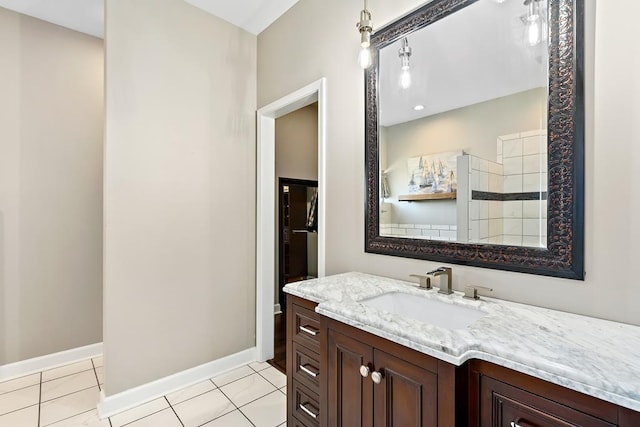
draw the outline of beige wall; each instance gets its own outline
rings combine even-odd
[[[453,110],[392,126],[386,127],[387,151],[387,168],[391,168],[390,174],[400,169],[408,179],[406,158],[429,154],[434,154],[446,151],[460,151],[493,161],[497,161],[497,136],[541,129],[541,121],[546,129],[546,88],[539,88]]]
[[[256,37],[179,0],[106,0],[106,62],[105,239],[105,293],[104,316],[106,396],[255,346],[255,153]]]
[[[318,104],[314,103],[275,120],[275,136],[276,144],[275,148],[276,156],[275,161],[276,177],[291,178],[307,180],[317,180],[318,174]]]
[[[632,196],[640,179],[640,168],[634,166],[640,157],[640,82],[633,76],[639,68],[640,56],[629,51],[629,41],[640,34],[634,22],[640,11],[640,3],[629,0],[614,2],[598,1],[586,0],[587,12],[586,96],[587,104],[586,169],[586,280],[582,282],[461,266],[454,266],[454,287],[461,289],[468,283],[491,285],[496,297],[573,312],[638,324],[640,319],[636,298],[639,291],[640,264],[636,260],[640,255],[640,227],[635,219],[640,211],[640,198]],[[258,105],[263,106],[323,76],[327,78],[327,217],[326,258],[328,274],[356,270],[400,278],[432,268],[438,263],[369,254],[363,252],[364,233],[364,113],[363,73],[357,66],[358,36],[354,26],[361,6],[358,2],[302,0],[258,37]],[[376,27],[405,12],[420,5],[423,0],[403,0],[391,2],[377,0],[369,4]]]
[[[0,8],[0,365],[86,345],[102,341],[102,169],[103,131],[103,45],[101,40]]]

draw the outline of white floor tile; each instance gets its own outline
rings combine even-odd
[[[2,394],[13,391],[30,386],[39,384],[40,380],[40,373],[35,374],[17,378],[12,380],[0,382],[0,394]]]
[[[40,419],[41,426],[45,426],[89,411],[95,409],[99,398],[99,390],[97,386],[64,396],[41,404]]]
[[[286,396],[277,391],[248,404],[240,409],[250,420],[256,427],[270,427],[277,426],[286,421]]]
[[[91,370],[78,373],[59,378],[46,382],[42,382],[42,391],[41,400],[44,402],[69,394],[99,385],[94,372],[92,368]]]
[[[216,388],[211,381],[207,380],[207,381],[202,382],[170,394],[166,396],[169,401],[170,405],[175,405],[179,403],[192,398],[210,391]]]
[[[42,381],[49,381],[58,378],[78,373],[83,371],[92,370],[93,366],[91,360],[87,358],[87,360],[82,361],[57,368],[45,371],[43,371],[42,376]]]
[[[95,369],[104,365],[103,356],[92,358]]]
[[[182,427],[182,425],[172,409],[169,408],[156,413],[136,421],[127,425],[127,427]]]
[[[246,377],[255,373],[256,372],[247,365],[241,367],[212,378],[212,380],[216,386],[220,387],[244,377]]]
[[[249,366],[256,371],[261,371],[270,367],[272,366],[266,362],[252,362],[254,363],[250,363]]]
[[[37,426],[38,420],[38,404],[33,406],[16,411],[0,416],[0,426],[15,427],[21,426],[28,427],[33,427]]]
[[[24,388],[0,395],[0,415],[28,407],[39,403],[40,385],[36,385]]]
[[[141,427],[181,427],[202,426],[217,427],[286,426],[286,376],[266,363],[254,363],[233,370],[216,377],[211,381],[204,381],[156,400],[111,417],[111,423],[107,420],[100,420],[95,407],[99,400],[99,383],[104,383],[104,370],[102,356],[39,373],[0,383],[0,426],[23,427],[36,427],[39,413],[41,427],[120,427],[124,426]],[[38,411],[39,398],[42,402]],[[167,400],[174,406],[172,410]],[[241,407],[241,413],[235,406]]]
[[[185,427],[189,427],[200,426],[205,423],[234,410],[235,408],[231,402],[218,390],[214,390],[201,395],[173,406],[174,409]]]
[[[233,402],[235,404],[240,407],[267,394],[276,390],[276,388],[257,373],[221,387],[221,389]]]
[[[102,420],[100,419],[96,410],[92,410],[64,420],[49,425],[49,427],[110,427],[109,421],[106,419]]]
[[[203,427],[253,427],[253,424],[247,420],[247,419],[238,409],[232,412],[204,425]]]
[[[286,386],[286,375],[282,373],[275,368],[271,366],[268,368],[260,371],[259,374],[266,379],[276,387],[279,388]]]
[[[110,417],[111,422],[113,427],[119,427],[168,408],[170,407],[165,398],[159,398],[152,401]]]

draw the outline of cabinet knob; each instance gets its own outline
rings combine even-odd
[[[371,374],[372,381],[376,384],[380,384],[381,380],[382,380],[383,376],[381,372],[376,371]]]
[[[512,421],[510,424],[511,427],[521,427],[518,423],[518,421]]]
[[[369,366],[363,365],[362,364],[359,370],[361,375],[361,376],[365,378],[369,376],[370,370]]]

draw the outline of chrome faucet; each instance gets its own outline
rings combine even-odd
[[[440,276],[440,284],[438,293],[444,294],[448,295],[453,293],[452,286],[452,268],[446,267],[441,267],[437,269],[427,273],[427,275],[432,275],[430,276],[436,277]]]
[[[431,278],[427,276],[424,276],[416,274],[411,274],[410,277],[419,279],[419,287],[428,290],[432,289],[431,282]]]
[[[479,300],[481,296],[477,295],[479,290],[489,291],[489,292],[494,290],[491,288],[486,287],[482,286],[472,286],[470,285],[465,287],[465,293],[463,297],[463,298],[475,300]]]

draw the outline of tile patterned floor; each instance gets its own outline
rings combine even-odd
[[[236,369],[103,420],[99,419],[96,408],[104,376],[102,357],[75,363],[58,368],[0,383],[0,427],[73,427],[80,426],[103,427],[246,427],[273,427],[286,426],[286,376],[266,363],[253,363]]]

